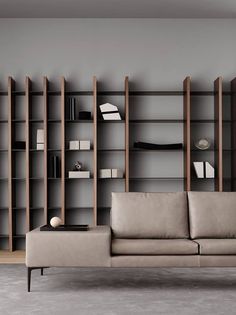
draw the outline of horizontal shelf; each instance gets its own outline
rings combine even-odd
[[[9,238],[9,235],[7,234],[0,234],[0,238]]]
[[[149,90],[145,91],[142,90],[138,91],[129,91],[129,95],[134,96],[181,96],[185,95],[185,92],[181,90],[176,91],[170,90]],[[66,90],[65,95],[69,96],[70,95],[75,95],[93,96],[94,92],[90,90],[88,91],[67,91]],[[214,91],[205,91],[195,90],[197,91],[192,91],[191,90],[190,95],[195,96],[213,96],[217,93]],[[124,96],[126,92],[122,91],[98,91],[97,93],[98,97],[100,95],[111,95]],[[26,94],[24,90],[20,90],[18,91],[12,91],[12,95],[19,96],[23,96]],[[30,95],[35,96],[44,96],[43,91],[39,90],[41,91],[30,91]],[[52,96],[59,96],[61,95],[61,91],[56,90],[58,91],[48,91],[47,95]],[[0,91],[0,96],[7,96],[9,92],[5,91]],[[230,95],[234,94],[229,91],[223,91],[222,94],[225,95]]]
[[[13,238],[17,239],[22,238],[24,239],[26,236],[25,234],[19,235],[21,234],[17,235],[13,235]]]

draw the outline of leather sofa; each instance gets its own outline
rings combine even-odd
[[[188,192],[154,193],[134,193],[112,193],[111,226],[92,228],[90,232],[42,232],[35,230],[26,234],[26,264],[28,268],[28,290],[30,290],[30,271],[35,269],[54,266],[103,267],[236,267],[236,192]]]

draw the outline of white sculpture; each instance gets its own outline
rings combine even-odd
[[[50,224],[51,226],[55,228],[61,225],[62,221],[59,217],[53,217],[52,219],[51,217]]]

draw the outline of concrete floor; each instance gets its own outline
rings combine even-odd
[[[188,268],[158,269],[102,269],[50,268],[45,271],[45,275],[41,278],[39,270],[34,270],[32,276],[32,293],[26,293],[26,268],[22,265],[0,265],[0,315],[29,315],[37,314],[90,315],[140,314],[197,315],[219,314],[226,315],[236,314],[236,268],[215,268],[193,269]]]

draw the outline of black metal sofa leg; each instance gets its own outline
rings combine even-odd
[[[43,276],[43,271],[45,268],[49,268],[47,267],[27,267],[27,284],[28,292],[30,292],[31,286],[31,274],[32,270],[39,269],[40,269],[41,273],[41,276]]]

